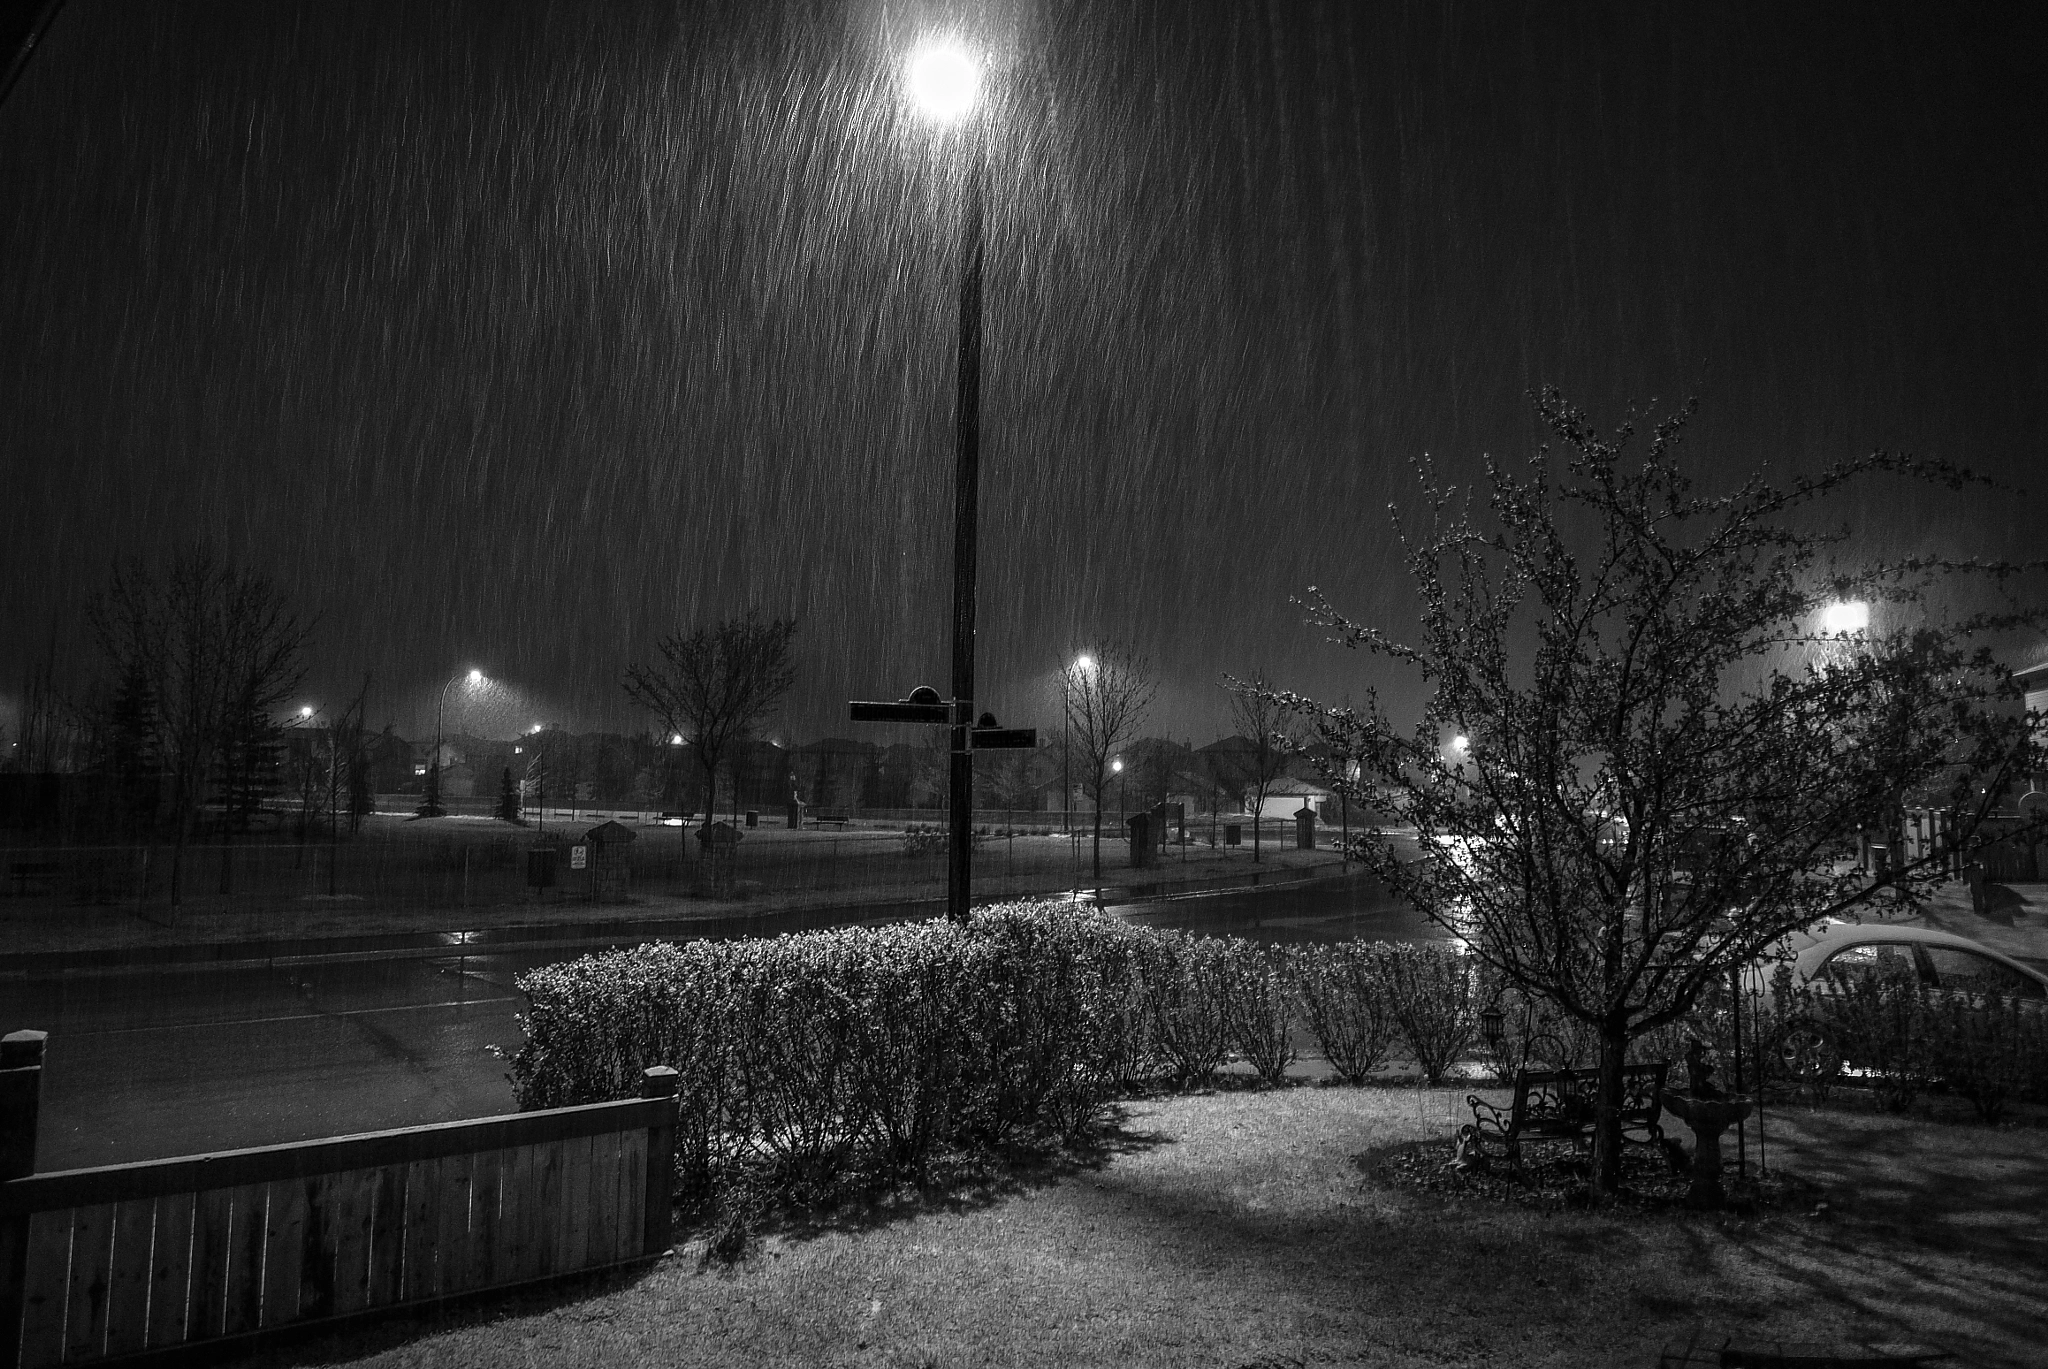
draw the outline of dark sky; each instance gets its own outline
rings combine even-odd
[[[604,3],[70,0],[0,118],[0,701],[56,633],[61,671],[83,667],[80,607],[119,553],[159,556],[198,537],[273,575],[320,624],[307,698],[325,704],[374,671],[373,718],[417,728],[441,679],[476,664],[508,687],[473,727],[636,725],[617,680],[664,632],[749,606],[801,619],[802,680],[781,731],[847,734],[839,701],[946,683],[955,156],[905,110],[901,58],[924,34],[951,29],[993,55],[980,693],[1010,723],[1055,721],[1034,695],[1066,653],[1117,632],[1150,649],[1166,682],[1154,728],[1204,741],[1225,730],[1217,673],[1255,670],[1332,699],[1378,678],[1304,626],[1288,598],[1315,583],[1358,617],[1403,627],[1414,613],[1383,513],[1425,450],[1455,473],[1533,442],[1526,390],[1554,383],[1605,421],[1698,396],[1691,446],[1706,470],[1800,469],[1883,445],[1961,461],[2021,483],[2043,471],[2048,149],[2031,7],[1578,4],[1549,6],[1061,0],[988,5],[631,0]],[[2041,494],[1941,499],[1890,487],[1840,509],[1867,549],[2043,554]]]

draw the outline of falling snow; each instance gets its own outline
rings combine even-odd
[[[1218,672],[1252,670],[1330,696],[1362,683],[1288,603],[1313,582],[1354,615],[1402,623],[1412,612],[1383,513],[1425,450],[1458,471],[1532,440],[1525,391],[1553,382],[1611,423],[1630,405],[1700,396],[1699,451],[1732,469],[1765,457],[1794,467],[1890,445],[2024,479],[2037,467],[2047,155],[2040,111],[2010,96],[2035,79],[2018,13],[1624,6],[1523,10],[1325,3],[769,3],[69,5],[0,115],[1,694],[55,638],[64,656],[83,646],[78,609],[119,553],[158,554],[200,536],[268,572],[319,617],[315,687],[378,674],[378,712],[417,728],[449,670],[476,661],[516,690],[498,724],[632,725],[618,673],[665,632],[749,605],[801,619],[804,669],[789,724],[811,736],[838,726],[840,701],[942,680],[949,543],[953,232],[962,147],[915,122],[901,96],[902,54],[940,32],[992,53],[981,676],[1004,717],[1030,714],[1064,653],[1111,632],[1138,638],[1163,666],[1160,727],[1200,738],[1223,730]],[[1935,511],[1877,503],[1844,511],[1875,542],[2020,557],[2039,550],[2026,501],[1991,495]]]

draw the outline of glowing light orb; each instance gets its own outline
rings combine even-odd
[[[960,49],[950,46],[936,46],[923,50],[912,59],[909,72],[912,97],[925,113],[942,121],[960,118],[972,109],[978,97],[980,73],[976,64]]]
[[[1455,751],[1462,753],[1469,751],[1470,742],[1468,737],[1462,734],[1454,737],[1452,741],[1452,746]]]
[[[484,674],[478,669],[473,669],[468,672],[467,680],[472,686],[480,684],[484,681]]]
[[[1830,604],[1822,612],[1822,629],[1825,634],[1841,636],[1863,631],[1869,626],[1869,605],[1862,601],[1845,601]]]

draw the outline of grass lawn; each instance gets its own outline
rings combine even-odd
[[[1649,1366],[1661,1345],[1699,1328],[1756,1339],[1917,1341],[1951,1349],[1961,1365],[2040,1366],[2048,1337],[2048,1147],[2039,1128],[1980,1128],[1842,1110],[1772,1113],[1771,1164],[1823,1187],[1824,1211],[1783,1210],[1752,1221],[1691,1214],[1549,1213],[1440,1197],[1372,1177],[1375,1153],[1446,1133],[1460,1097],[1451,1091],[1298,1087],[1278,1092],[1231,1091],[1128,1102],[1098,1158],[1077,1167],[821,1228],[772,1234],[737,1268],[703,1264],[695,1241],[661,1264],[598,1282],[516,1296],[265,1352],[259,1364],[576,1365],[1384,1365]]]

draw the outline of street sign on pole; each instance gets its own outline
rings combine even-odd
[[[977,751],[995,749],[1035,749],[1037,745],[1036,729],[1032,728],[1011,728],[977,727],[972,730],[972,749]]]
[[[905,702],[850,701],[850,720],[864,722],[901,722],[945,725],[952,721],[952,710],[950,705],[943,703],[930,704]]]

